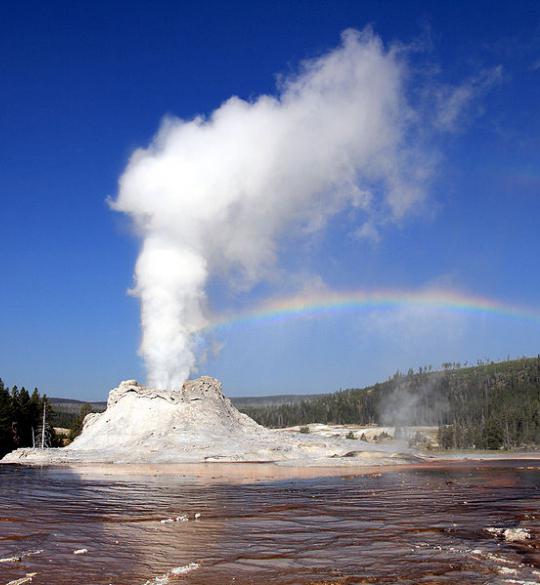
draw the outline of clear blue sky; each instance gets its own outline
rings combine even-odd
[[[479,98],[461,131],[447,137],[441,149],[444,158],[430,192],[431,211],[387,230],[377,244],[344,237],[340,217],[326,231],[316,253],[292,259],[319,275],[330,288],[412,288],[441,284],[509,302],[540,307],[540,3],[527,1],[487,2],[252,1],[248,2],[3,2],[0,8],[0,184],[2,240],[0,247],[0,376],[9,384],[36,386],[51,395],[89,399],[102,398],[120,379],[145,377],[137,352],[139,334],[137,301],[127,295],[138,247],[123,218],[109,210],[105,200],[116,193],[117,181],[133,149],[148,143],[166,113],[188,118],[210,112],[232,94],[245,98],[275,91],[276,74],[293,70],[299,61],[336,45],[343,29],[371,24],[385,42],[432,39],[427,60],[439,67],[441,79],[451,84],[488,68],[502,66],[502,81]],[[498,317],[405,310],[273,323],[243,324],[222,334],[223,350],[200,370],[221,377],[230,395],[331,391],[342,387],[366,384],[410,366],[540,353],[540,323]],[[212,303],[227,307],[228,298],[216,287]],[[240,300],[249,305],[250,294]]]

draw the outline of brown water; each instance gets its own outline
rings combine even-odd
[[[199,585],[410,584],[511,584],[540,582],[540,468],[536,462],[518,461],[401,469],[355,476],[280,480],[241,484],[196,480],[179,474],[107,476],[102,473],[78,473],[65,469],[0,466],[0,585],[34,573],[33,585],[129,585],[190,583]],[[531,538],[523,543],[511,543],[484,530],[488,527],[521,527],[530,530]],[[161,522],[187,513],[190,521]],[[170,574],[175,567],[187,572],[177,575]],[[77,549],[88,549],[86,554],[73,554]]]

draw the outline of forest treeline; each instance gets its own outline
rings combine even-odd
[[[540,356],[500,362],[479,362],[476,366],[466,367],[453,363],[444,363],[441,370],[434,371],[430,366],[405,373],[398,372],[387,381],[364,388],[353,388],[292,404],[240,409],[262,425],[275,428],[314,423],[341,424],[373,424],[395,426],[420,425],[439,426],[439,446],[446,448],[510,449],[540,446]]]
[[[47,409],[47,418],[45,428],[46,442],[48,446],[59,446],[59,441],[54,431],[52,424],[53,413],[46,396],[41,396],[36,387],[31,394],[23,387],[19,389],[16,385],[11,388],[6,387],[0,378],[0,458],[10,451],[20,447],[32,447],[34,439],[36,444],[40,444],[42,433],[43,411],[45,405]]]

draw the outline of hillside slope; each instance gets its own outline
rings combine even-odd
[[[526,447],[540,444],[540,356],[496,363],[482,363],[473,367],[458,368],[447,365],[446,369],[439,371],[420,370],[416,372],[410,370],[407,374],[397,373],[388,381],[364,388],[350,389],[297,403],[259,408],[242,408],[240,409],[262,425],[277,428],[311,423],[356,424],[380,424],[396,426],[415,425],[439,425],[441,446],[448,448],[486,448],[490,449]]]

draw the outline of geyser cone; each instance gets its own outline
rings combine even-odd
[[[128,449],[138,452],[144,451],[173,452],[179,450],[209,448],[215,443],[223,443],[246,433],[265,433],[266,431],[247,416],[239,412],[223,394],[221,383],[214,378],[205,376],[185,383],[180,391],[158,390],[142,386],[133,380],[123,382],[110,392],[105,413],[88,415],[82,433],[69,448],[73,450],[106,450]]]

